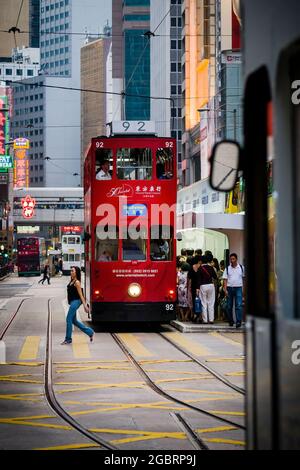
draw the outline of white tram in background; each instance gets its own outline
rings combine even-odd
[[[71,266],[77,266],[81,269],[84,263],[84,245],[82,237],[82,227],[75,226],[67,227],[62,227],[61,240],[62,264],[62,271],[64,275],[70,274]]]

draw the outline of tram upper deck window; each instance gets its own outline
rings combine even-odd
[[[147,148],[122,148],[117,150],[117,173],[118,179],[125,180],[152,180],[152,158],[151,149]]]
[[[171,261],[173,258],[173,227],[166,225],[162,226],[152,226],[151,229],[150,252],[150,259],[153,261]]]
[[[130,227],[124,228],[122,247],[122,261],[146,261],[147,232],[146,227],[142,227],[139,225],[136,227]]]
[[[99,180],[111,180],[113,171],[113,158],[112,149],[107,149],[101,148],[96,150],[95,154],[96,168],[96,179]]]
[[[110,226],[106,225],[104,226],[98,225],[95,231],[95,261],[102,262],[109,262],[118,260],[118,244],[119,246],[118,238],[119,240],[118,231],[118,227]]]
[[[169,179],[173,178],[174,173],[173,168],[173,163],[174,165],[173,158],[173,152],[172,148],[158,148],[156,152],[156,177],[159,179]]]

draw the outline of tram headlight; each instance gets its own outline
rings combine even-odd
[[[129,285],[128,289],[128,293],[130,297],[136,298],[140,296],[142,290],[141,286],[137,283],[133,283]]]

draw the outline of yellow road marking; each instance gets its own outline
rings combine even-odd
[[[74,357],[79,358],[87,358],[91,357],[91,356],[87,341],[87,337],[86,335],[78,334],[74,334],[73,337],[72,346]]]
[[[87,366],[72,368],[57,369],[56,371],[58,374],[61,373],[78,372],[94,370],[118,370],[116,371],[124,370],[128,370],[132,371],[134,367],[129,367],[111,366],[99,365],[97,366]]]
[[[69,426],[51,424],[37,423],[33,423],[29,421],[18,419],[0,419],[0,423],[7,424],[14,424],[35,427],[51,428],[54,429],[70,430],[73,429]]]
[[[184,377],[165,379],[160,379],[155,381],[156,384],[163,383],[172,382],[176,382],[181,381],[179,382],[188,381],[198,380],[207,379],[211,378],[211,375],[207,375],[203,374],[203,375],[194,376],[190,377]]]
[[[205,356],[214,355],[213,351],[212,351],[196,342],[190,339],[189,339],[181,333],[175,332],[166,332],[168,333],[163,333],[164,336],[177,344],[181,346],[186,350],[196,356]]]
[[[193,362],[192,359],[185,359],[181,360],[175,359],[162,359],[158,360],[140,360],[139,363],[142,364],[153,364],[170,363],[184,363]]]
[[[200,433],[210,433],[226,431],[232,430],[236,430],[237,428],[233,426],[221,426],[217,427],[202,429],[196,429],[195,432]]]
[[[88,448],[93,448],[98,447],[96,448],[100,448],[102,447],[98,444],[86,443],[88,444],[73,444],[57,446],[44,448],[34,448],[33,450],[47,451],[56,450],[72,450]]]
[[[3,400],[14,400],[25,401],[38,402],[42,401],[42,399],[26,397],[24,396],[8,395],[0,395],[0,399]]]
[[[12,365],[21,366],[32,367],[41,366],[45,364],[42,362],[29,362],[31,363],[23,362],[5,362],[7,363],[0,362],[0,365],[7,365],[7,366]]]
[[[229,439],[217,438],[207,438],[203,440],[206,442],[217,443],[230,444],[234,445],[245,446],[246,445],[245,441],[241,441]]]
[[[244,412],[228,411],[211,410],[209,412],[211,413],[223,415],[241,416],[245,416],[245,414]]]
[[[240,372],[235,372],[225,373],[226,376],[244,376],[245,374],[245,372],[243,371],[238,371]]]
[[[215,337],[220,340],[222,340],[222,341],[232,345],[242,347],[243,349],[244,345],[243,344],[235,341],[222,335],[222,334],[215,332],[210,332],[209,335]]]
[[[175,370],[157,369],[151,369],[145,368],[144,370],[147,372],[152,372],[167,373],[171,373],[187,375],[191,375],[195,376],[198,374],[194,371],[185,371],[179,370],[173,369]],[[201,373],[200,372],[199,377],[206,376],[207,376],[207,373]]]
[[[208,359],[204,362],[243,362],[246,360],[243,358],[216,358],[212,359]]]
[[[126,345],[131,351],[135,356],[147,357],[151,357],[155,355],[154,354],[144,347],[140,341],[133,334],[129,333],[118,333],[118,335],[117,335]]]
[[[32,360],[36,359],[38,354],[40,341],[40,337],[38,336],[27,336],[21,351],[18,358],[20,360]]]
[[[112,363],[128,363],[129,361],[125,359],[126,360],[100,360],[82,361],[54,361],[53,364],[60,364],[58,365],[66,364],[74,365],[78,364],[80,366],[87,364],[93,364]]]
[[[10,382],[21,383],[26,383],[39,384],[43,384],[43,381],[29,380],[24,379],[10,378],[0,377],[0,381]]]
[[[76,388],[61,390],[57,391],[58,394],[74,392],[81,391],[87,391],[93,389],[115,388],[142,388],[146,387],[144,382],[139,382],[135,381],[137,382],[118,383],[102,384],[97,383],[88,385],[84,383],[68,383],[70,382],[65,383],[65,382],[58,383],[55,385],[77,385],[80,387]],[[81,387],[78,385],[82,385],[81,384],[86,386]]]

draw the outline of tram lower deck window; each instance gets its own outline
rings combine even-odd
[[[158,226],[151,226],[150,254],[151,261],[171,261],[173,258],[173,227],[167,226]]]
[[[110,227],[107,225],[103,226],[99,225],[101,226],[97,226],[95,233],[95,261],[102,262],[109,262],[118,260],[118,250],[119,244],[118,227]]]

